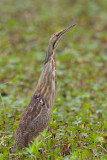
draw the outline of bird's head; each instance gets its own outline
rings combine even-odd
[[[53,50],[54,50],[59,42],[63,35],[73,27],[77,24],[74,24],[65,29],[52,35],[52,37],[50,39],[49,44],[51,44],[53,48]]]
[[[68,32],[71,28],[75,26],[77,24],[74,24],[70,26],[63,30],[52,35],[52,36],[49,41],[48,49],[45,59],[45,63],[47,63],[50,57],[53,53],[53,52],[60,40],[66,32]]]

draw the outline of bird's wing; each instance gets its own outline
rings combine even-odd
[[[40,114],[45,105],[44,99],[40,97],[42,96],[40,94],[36,94],[35,96],[34,94],[29,104],[23,113],[19,122],[18,128],[17,131],[18,132],[19,128],[23,134],[24,133],[26,132],[26,131],[29,127],[34,119],[36,119]]]

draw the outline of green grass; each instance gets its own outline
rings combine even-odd
[[[91,1],[81,0],[74,1],[74,0],[59,1],[53,0],[38,1],[28,0],[24,1],[20,0],[1,0],[0,3],[0,116],[0,159],[5,160],[9,159],[32,160],[38,159],[49,160],[95,160],[107,160],[107,45],[107,37],[106,8],[107,4],[106,0],[95,0]],[[49,38],[54,33],[76,22],[77,26],[67,33],[61,41],[56,52],[57,76],[57,92],[55,102],[53,107],[52,116],[49,126],[49,131],[42,134],[42,140],[36,140],[21,152],[17,151],[14,155],[10,153],[14,140],[15,131],[22,113],[28,104],[33,93],[42,69]]]

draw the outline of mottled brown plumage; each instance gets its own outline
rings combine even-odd
[[[28,143],[32,141],[33,137],[37,138],[39,136],[39,132],[43,132],[44,129],[47,128],[50,121],[51,112],[55,97],[56,87],[56,72],[55,53],[55,49],[59,41],[64,34],[65,33],[73,27],[75,25],[72,25],[64,30],[53,35],[50,39],[47,52],[45,59],[44,67],[41,74],[35,91],[33,97],[32,97],[30,102],[26,109],[24,111],[19,122],[16,133],[14,146],[13,147],[13,151],[14,153],[15,149],[21,150],[24,146],[28,146]]]

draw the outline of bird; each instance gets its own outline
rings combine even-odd
[[[74,25],[71,25],[65,29],[52,35],[52,36],[49,41],[48,47],[44,63],[42,71],[40,75],[40,77],[37,84],[36,90],[35,90],[30,102],[22,114],[21,118],[20,118],[18,126],[16,132],[15,136],[15,140],[12,151],[14,153],[16,149],[18,150],[22,150],[24,146],[25,147],[28,147],[28,144],[33,140],[33,136],[34,138],[38,138],[39,137],[39,133],[44,131],[44,129],[47,129],[51,118],[51,113],[53,105],[55,99],[56,91],[56,69],[55,50],[62,36],[77,24],[72,24]]]

